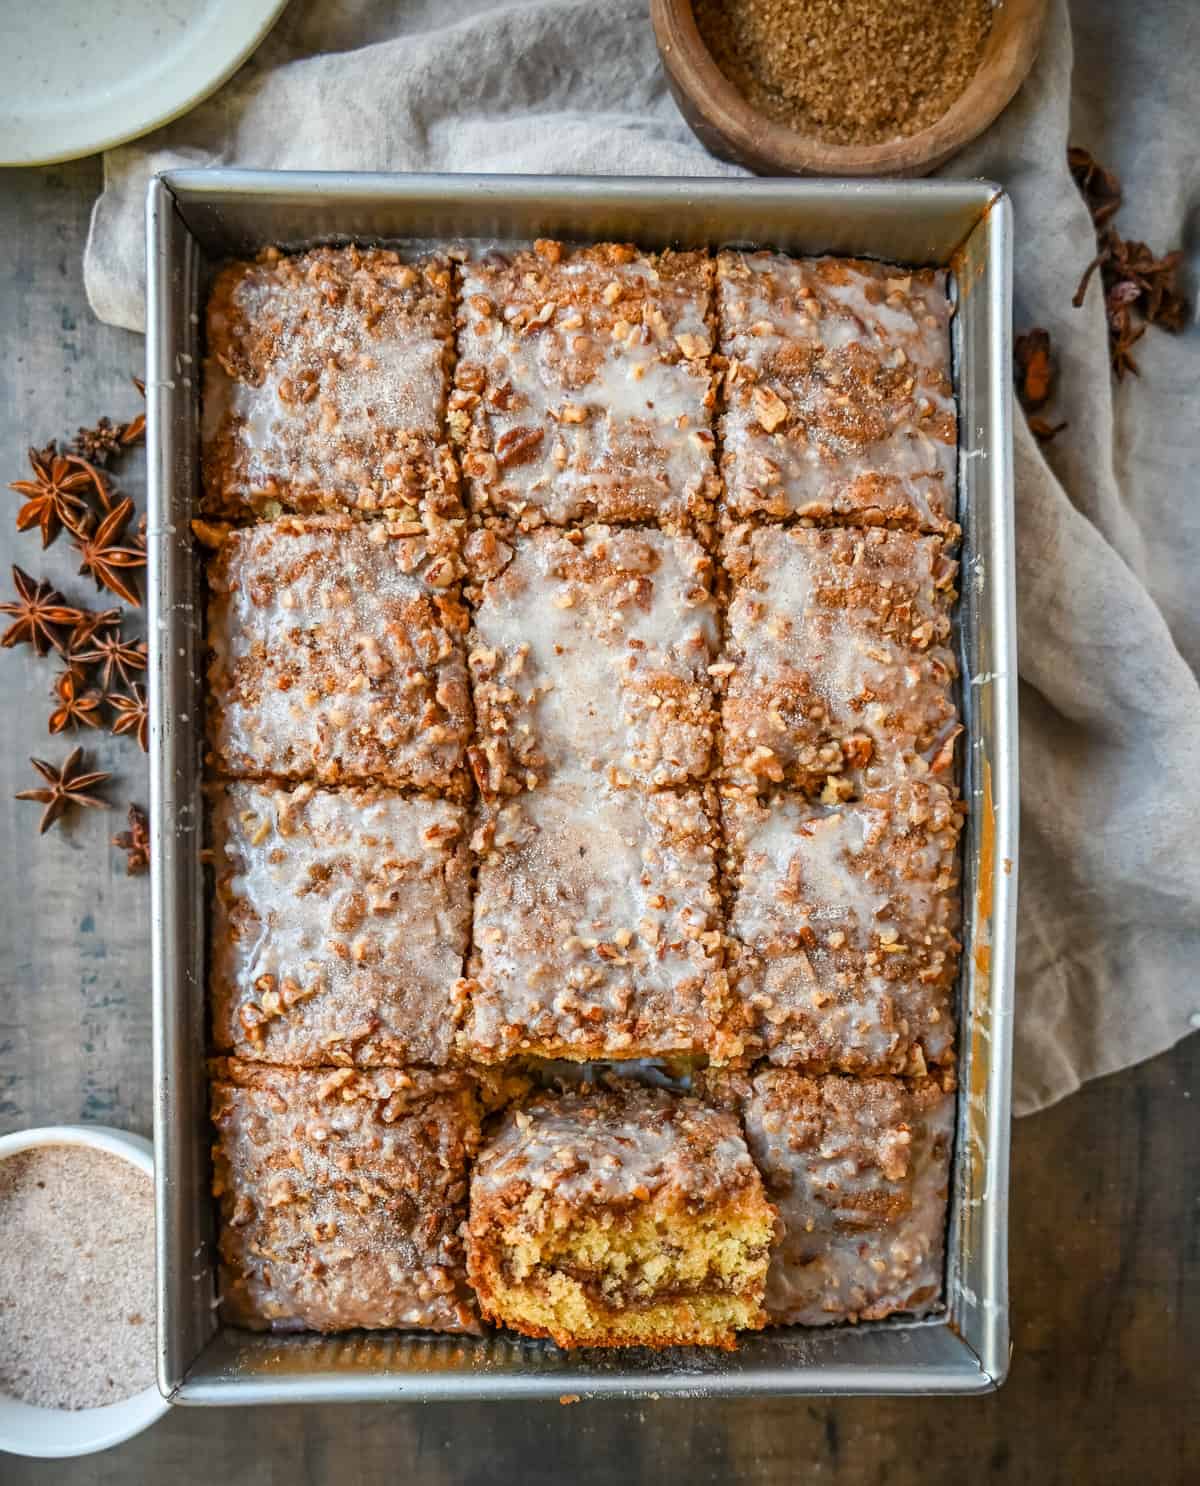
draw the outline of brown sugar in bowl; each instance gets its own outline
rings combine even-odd
[[[996,6],[980,65],[964,91],[935,123],[911,135],[878,143],[840,145],[791,129],[755,109],[718,68],[700,36],[693,14],[692,0],[651,0],[651,15],[668,85],[685,119],[702,144],[716,156],[766,175],[879,176],[919,176],[929,173],[984,131],[1007,106],[1030,70],[1040,44],[1049,0],[1004,0]]]

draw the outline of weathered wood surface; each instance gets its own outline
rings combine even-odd
[[[1015,1360],[1007,1388],[993,1398],[949,1401],[685,1402],[176,1411],[139,1440],[90,1460],[38,1464],[0,1456],[0,1482],[102,1486],[407,1482],[436,1483],[748,1482],[919,1483],[1028,1482],[1035,1486],[1096,1486],[1133,1480],[1165,1486],[1200,1480],[1200,1058],[1200,1038],[1174,1052],[1086,1089],[1061,1107],[1019,1123],[1015,1136],[1012,1226]],[[148,884],[124,875],[124,858],[106,843],[125,824],[121,811],[79,813],[71,827],[37,840],[37,807],[10,798],[32,781],[28,754],[60,760],[70,745],[45,734],[54,666],[20,651],[0,653],[4,743],[0,781],[0,1130],[80,1118],[148,1131],[151,1116]],[[143,358],[140,339],[96,324],[84,298],[79,257],[101,172],[95,160],[41,171],[8,172],[0,181],[0,319],[6,356],[0,387],[0,476],[18,479],[26,445],[68,433],[102,413],[131,413],[137,401],[127,379]],[[0,522],[0,588],[12,560],[90,599],[65,537],[43,559],[38,539]],[[145,801],[145,765],[134,746],[100,736],[92,748],[98,767],[114,769],[113,802]]]

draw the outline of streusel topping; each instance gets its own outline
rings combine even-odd
[[[878,1319],[898,1311],[924,1314],[941,1294],[947,1193],[955,1104],[953,1079],[810,1078],[788,1071],[769,1068],[751,1076],[740,1074],[710,1076],[709,1088],[740,1110],[748,1144],[778,1211],[783,1232],[767,1276],[766,1308],[779,1324],[822,1325],[840,1321]]]
[[[956,456],[956,416],[951,378],[949,332],[950,309],[943,273],[847,259],[790,259],[778,254],[726,252],[718,256],[726,410],[721,424],[728,510],[736,516],[803,517],[946,531],[953,521]]]
[[[725,766],[731,779],[760,786],[784,783],[809,791],[821,790],[832,776],[855,776],[832,786],[835,799],[862,787],[879,787],[891,778],[947,772],[952,763],[958,719],[950,689],[957,667],[948,645],[955,565],[938,539],[882,530],[781,528],[742,525],[728,535],[722,552],[733,582],[722,668],[727,674],[723,707]]]
[[[472,1195],[486,1201],[501,1193],[514,1210],[525,1203],[530,1192],[545,1191],[557,1207],[588,1209],[613,1208],[660,1199],[691,1211],[726,1199],[756,1181],[755,1169],[736,1120],[726,1112],[663,1090],[628,1084],[542,1094],[512,1108],[485,1145],[472,1175]]]
[[[573,250],[546,240],[510,256],[497,252],[463,266],[458,325],[458,362],[450,418],[475,510],[505,514],[525,525],[647,520],[678,526],[709,517],[716,483],[711,429],[712,263],[704,253],[643,254],[620,243]]]
[[[470,870],[466,808],[455,801],[409,798],[385,789],[319,789],[310,782],[289,790],[251,782],[225,785],[215,792],[212,815],[216,894],[212,941],[214,1037],[218,1047],[282,1065],[447,1063],[458,1021],[455,993],[470,935]]]
[[[394,251],[347,246],[287,256],[270,247],[255,262],[230,264],[218,277],[209,300],[204,395],[204,510],[232,516],[271,507],[310,510],[348,507],[372,511],[411,504],[446,516],[458,509],[457,479],[443,444],[452,344],[451,269],[448,259],[436,256],[409,263]]]
[[[954,1053],[953,985],[958,965],[958,842],[962,813],[944,785],[914,780],[850,804],[822,807],[790,793],[761,802],[728,796],[722,805],[732,890],[728,932],[735,948],[734,979],[737,995],[753,1026],[749,1045],[775,1063],[858,1072],[923,1072],[927,1062],[947,1062]]]
[[[456,588],[461,569],[454,553],[410,523],[330,517],[288,517],[230,533],[210,565],[210,735],[218,768],[231,776],[309,778],[329,783],[369,780],[424,788],[451,787],[462,778],[471,717],[464,648],[467,617]]]
[[[700,791],[650,793],[608,789],[595,777],[561,776],[542,788],[508,803],[486,819],[477,836],[480,857],[465,1051],[485,1063],[520,1054],[570,1058],[626,1058],[681,1053],[707,1053],[720,1060],[738,1049],[727,1031],[728,991],[724,975],[715,847],[716,820]]]
[[[221,1059],[212,1066],[212,1116],[216,1131],[213,1190],[221,1205],[221,1300],[228,1321],[257,1328],[336,1330],[364,1327],[414,1327],[452,1331],[479,1329],[465,1280],[459,1226],[466,1214],[468,1160],[478,1144],[479,1112],[469,1075],[396,1069],[303,1071]]]
[[[548,528],[503,543],[490,531],[477,532],[468,543],[467,562],[480,573],[469,659],[477,718],[476,775],[486,794],[495,795],[532,787],[563,767],[591,769],[616,786],[681,784],[708,773],[716,717],[708,668],[717,655],[719,636],[710,558],[692,537],[597,526],[567,533]]]

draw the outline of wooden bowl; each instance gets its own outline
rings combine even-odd
[[[695,27],[691,0],[651,0],[651,13],[658,46],[670,89],[688,125],[711,153],[764,175],[917,176],[930,172],[986,129],[1009,103],[1029,71],[1040,43],[1049,0],[1005,0],[997,7],[980,66],[964,92],[935,124],[913,135],[879,144],[839,145],[797,132],[761,114],[749,104],[717,67]]]

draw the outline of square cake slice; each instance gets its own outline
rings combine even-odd
[[[711,519],[717,485],[712,429],[712,263],[703,252],[642,253],[630,246],[610,243],[580,249],[543,241],[509,255],[494,252],[462,266],[458,324],[458,358],[450,417],[475,511],[507,517],[523,526],[645,521],[678,528]]]
[[[795,795],[779,795],[764,803],[730,796],[722,802],[732,896],[729,919],[734,991],[749,1021],[748,1049],[780,1065],[858,1073],[916,1073],[954,1058],[953,992],[958,963],[960,809],[943,785],[916,780],[848,804],[823,808]]]
[[[365,781],[443,791],[463,787],[471,711],[465,659],[466,612],[455,584],[461,572],[456,556],[408,522],[358,520],[344,516],[288,517],[228,533],[209,566],[210,742],[217,771],[233,777],[311,778],[326,783]]]
[[[479,1104],[466,1073],[392,1069],[304,1071],[220,1058],[212,1065],[212,1116],[215,1127],[213,1191],[220,1203],[220,1300],[225,1321],[249,1329],[339,1331],[359,1327],[471,1332],[479,1329],[465,1274],[459,1229],[466,1216],[468,1165],[479,1141]]]
[[[485,1317],[529,1336],[550,1336],[559,1346],[734,1346],[735,1332],[761,1326],[763,1285],[776,1218],[734,1117],[691,1098],[624,1083],[557,1094],[544,1093],[508,1111],[498,1129],[485,1143],[472,1173],[468,1235],[468,1272]]]
[[[956,427],[949,340],[950,305],[943,271],[905,269],[875,262],[828,258],[795,260],[773,253],[722,252],[718,259],[720,349],[727,362],[722,436],[727,508],[734,518],[763,516],[888,525],[945,533],[952,526],[955,507]]]
[[[334,1064],[443,1066],[450,1061],[458,1019],[456,994],[470,935],[470,864],[465,806],[453,801],[404,796],[382,788],[319,789],[309,782],[289,791],[273,784],[238,782],[213,790],[212,831],[216,887],[212,936],[212,1030],[217,1049],[276,1064],[314,1066]]]
[[[951,688],[957,667],[948,643],[956,566],[939,539],[883,530],[780,528],[743,526],[727,534],[722,555],[732,579],[725,654],[719,667],[726,675],[723,709],[724,769],[731,780],[758,788],[781,784],[812,792],[828,787],[834,798],[902,775],[949,774],[959,727]]]
[[[848,1321],[877,1320],[896,1313],[923,1315],[935,1308],[942,1294],[949,1171],[955,1116],[953,1079],[807,1077],[790,1070],[768,1069],[756,1073],[708,1075],[707,1089],[740,1111],[748,1144],[779,1217],[782,1233],[770,1260],[765,1303],[771,1323],[816,1326]]]
[[[415,507],[428,516],[452,516],[460,511],[457,474],[444,437],[449,378],[453,354],[452,271],[448,260],[438,255],[407,263],[393,250],[321,247],[292,257],[268,248],[253,262],[232,263],[219,274],[208,301],[203,404],[203,511],[228,516],[336,509],[375,511]]]
[[[718,616],[712,589],[712,561],[692,536],[595,526],[569,533],[547,527],[503,543],[492,531],[478,531],[468,540],[467,563],[479,576],[469,659],[479,736],[472,758],[480,787],[488,798],[533,787],[564,766],[592,769],[616,785],[664,786],[686,783],[707,775],[717,720],[708,670],[719,648]]]
[[[692,1055],[723,1061],[741,1050],[733,1028],[723,960],[721,906],[717,883],[715,810],[700,790],[653,793],[607,789],[593,776],[560,776],[541,789],[517,798],[486,817],[475,838],[480,857],[463,1042],[465,1054],[484,1064],[519,1056],[580,1060]]]

